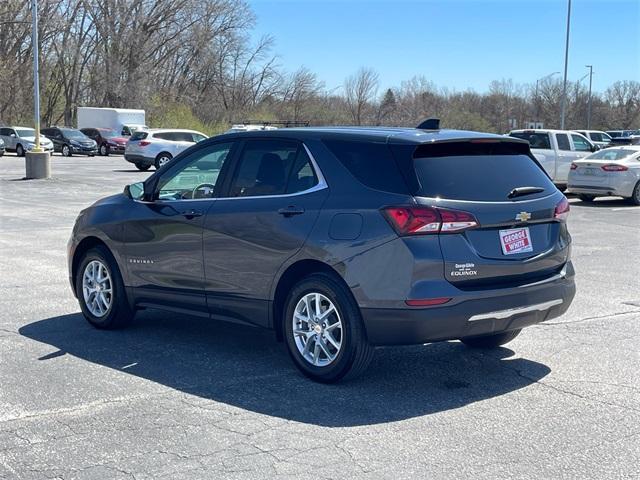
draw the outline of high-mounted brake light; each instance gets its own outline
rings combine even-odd
[[[601,169],[608,172],[627,171],[628,167],[623,165],[609,164],[601,166]]]
[[[566,197],[562,197],[564,198],[556,205],[554,215],[555,219],[562,221],[566,221],[570,211],[570,205]]]
[[[470,143],[500,143],[501,140],[499,139],[487,138],[481,138],[477,139],[474,139],[470,140]]]
[[[475,217],[470,213],[462,211],[431,207],[403,206],[396,206],[392,207],[386,207],[382,211],[386,218],[400,236],[460,232],[479,225]]]
[[[151,144],[151,142],[149,141],[144,140],[139,142],[139,146],[143,147]]]
[[[571,163],[570,168],[572,170],[576,170],[578,168],[577,164],[573,163]]]

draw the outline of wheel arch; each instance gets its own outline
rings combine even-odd
[[[81,240],[74,250],[71,267],[71,273],[74,283],[80,262],[84,254],[92,248],[98,246],[102,246],[111,253],[111,251],[105,242],[99,238],[95,236],[89,236]]]
[[[158,160],[161,156],[166,155],[173,159],[174,155],[170,152],[165,150],[162,150],[161,152],[156,155],[155,160]]]
[[[314,273],[326,273],[342,283],[349,288],[343,278],[337,270],[331,266],[321,261],[312,259],[302,259],[288,266],[279,278],[272,297],[273,299],[271,310],[272,325],[275,331],[277,340],[282,342],[284,338],[282,312],[285,306],[285,302],[288,294],[292,287],[300,280]]]

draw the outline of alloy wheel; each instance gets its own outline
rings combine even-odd
[[[323,367],[332,363],[341,351],[344,335],[341,317],[336,307],[330,299],[318,292],[313,292],[304,295],[296,305],[292,320],[294,340],[299,353],[310,364],[319,367]]]
[[[103,317],[109,310],[112,304],[113,298],[113,283],[108,269],[100,260],[93,260],[87,264],[84,270],[82,280],[82,291],[85,304],[90,313],[96,317]]]

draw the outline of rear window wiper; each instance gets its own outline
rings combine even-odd
[[[508,195],[509,199],[527,195],[537,193],[544,192],[545,188],[541,187],[529,186],[524,186],[522,187],[517,187],[510,191]]]

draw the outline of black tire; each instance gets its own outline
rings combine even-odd
[[[101,329],[115,329],[127,326],[132,320],[135,314],[129,303],[126,292],[119,269],[115,260],[112,255],[106,247],[99,245],[89,250],[85,253],[80,261],[76,274],[75,282],[76,294],[83,314],[87,321],[95,327]],[[96,316],[89,309],[86,304],[83,291],[83,275],[88,264],[96,259],[107,267],[111,281],[111,289],[112,295],[110,305],[103,316]]]
[[[296,367],[305,375],[315,381],[323,383],[332,383],[347,378],[354,378],[362,373],[367,367],[372,359],[374,348],[367,339],[359,307],[348,288],[335,276],[324,273],[315,273],[298,282],[291,290],[285,303],[283,323],[283,330],[287,349]],[[336,307],[342,323],[341,340],[341,347],[334,360],[325,366],[316,366],[306,360],[298,349],[293,331],[293,317],[296,306],[301,299],[309,293],[320,293],[330,300]]]
[[[99,150],[100,155],[103,156],[108,156],[110,152],[109,153],[109,149],[108,145],[103,143],[100,147]]]
[[[636,205],[640,205],[640,180],[635,186],[632,195],[628,200],[631,204]]]
[[[149,169],[151,165],[147,164],[143,164],[137,163],[135,165],[137,169],[141,171],[145,171],[149,170]]]
[[[587,194],[579,194],[578,197],[581,201],[585,202],[589,202],[589,203],[594,201],[596,197],[595,195]]]
[[[21,144],[18,144],[16,147],[16,154],[18,157],[22,157],[25,156],[25,152],[24,149]]]
[[[70,157],[72,156],[72,154],[70,146],[66,145],[63,145],[61,149],[61,153],[63,156]]]
[[[172,159],[172,155],[166,152],[161,152],[156,158],[154,164],[156,170],[157,170]]]
[[[521,333],[521,328],[516,330],[507,331],[496,334],[474,337],[461,338],[460,341],[469,347],[487,349],[496,348],[509,342],[516,338]]]

